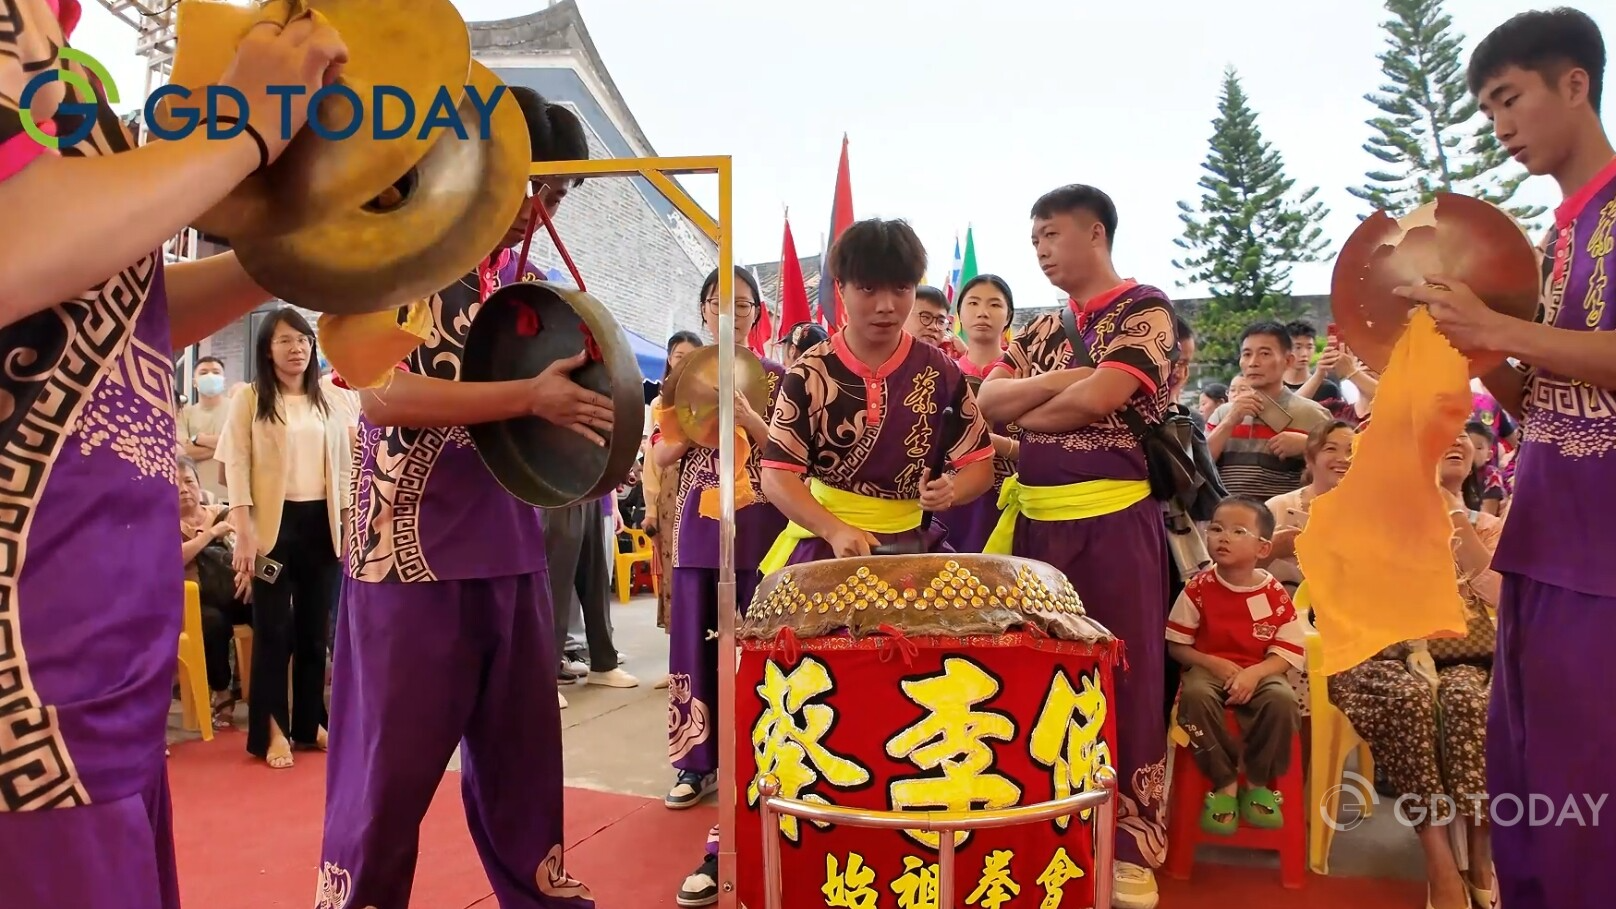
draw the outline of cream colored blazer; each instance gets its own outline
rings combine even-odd
[[[255,387],[248,385],[232,396],[225,425],[215,455],[223,463],[230,507],[249,505],[257,537],[259,555],[267,555],[276,545],[282,517],[287,471],[285,460],[286,430],[284,422],[255,420],[258,398]],[[334,552],[342,557],[342,509],[346,507],[352,464],[348,416],[340,401],[327,401],[329,410],[324,419],[328,512]]]

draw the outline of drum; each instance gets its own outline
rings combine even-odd
[[[738,633],[736,827],[741,904],[764,906],[758,782],[767,774],[779,780],[781,797],[857,809],[928,812],[1003,809],[1045,802],[1096,788],[1094,772],[1114,755],[1113,672],[1121,657],[1121,643],[1086,614],[1070,582],[1047,563],[978,554],[928,554],[832,560],[790,566],[764,578]],[[940,833],[823,826],[782,816],[779,835],[785,909],[832,906],[936,906]],[[954,834],[954,892],[964,905],[1000,907],[1019,894],[1017,904],[1078,907],[1093,905],[1093,818],[1086,815]]]

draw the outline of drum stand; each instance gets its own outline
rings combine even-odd
[[[720,556],[718,589],[719,787],[720,811],[719,908],[739,909],[736,882],[736,841],[737,789],[735,776],[736,730],[737,612],[734,555],[735,484],[734,326],[733,174],[730,156],[695,156],[609,159],[533,163],[530,176],[639,177],[650,183],[706,237],[718,245],[719,355],[719,446]],[[762,825],[764,843],[765,909],[780,909],[783,885],[779,865],[779,816],[788,815],[808,820],[897,830],[918,829],[948,833],[1024,824],[1093,810],[1095,818],[1094,906],[1109,909],[1114,845],[1116,775],[1106,766],[1096,773],[1097,789],[1061,799],[996,811],[964,812],[904,812],[856,810],[781,798],[772,776],[760,781]],[[714,219],[670,177],[697,174],[718,175],[718,214]],[[956,909],[953,890],[954,845],[952,835],[940,837],[938,907]]]

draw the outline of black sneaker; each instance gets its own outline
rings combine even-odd
[[[687,907],[693,909],[715,905],[718,901],[718,860],[716,856],[708,856],[694,873],[688,876],[683,883],[676,897],[676,904],[680,907]]]
[[[666,806],[672,809],[689,808],[699,803],[708,795],[716,791],[717,785],[717,773],[704,774],[692,771],[681,771],[678,775],[676,782],[664,800]]]

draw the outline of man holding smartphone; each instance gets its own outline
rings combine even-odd
[[[1225,404],[1220,406],[1208,420],[1208,447],[1229,494],[1265,500],[1300,488],[1305,467],[1303,456],[1308,433],[1332,417],[1324,407],[1288,389],[1284,380],[1296,359],[1292,338],[1284,324],[1268,321],[1249,326],[1240,338],[1240,365],[1243,387]]]

